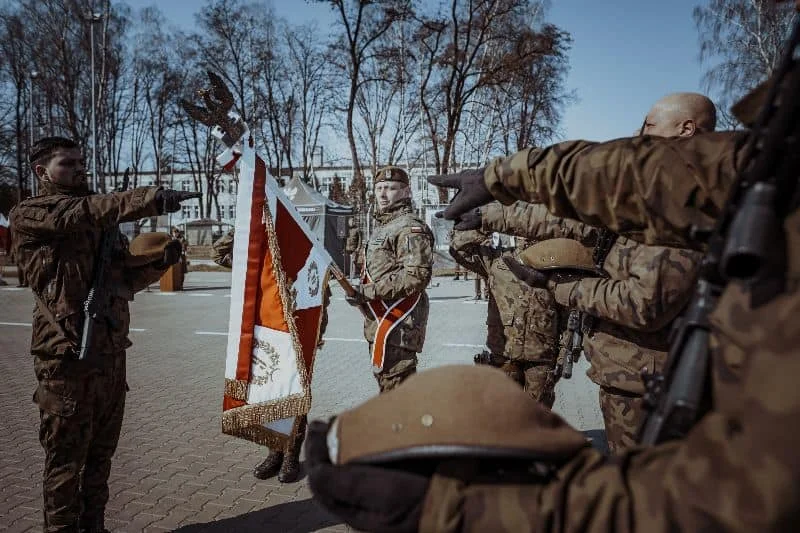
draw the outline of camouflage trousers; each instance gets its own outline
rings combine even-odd
[[[418,361],[417,356],[417,352],[396,346],[387,345],[384,354],[384,362],[383,369],[379,372],[373,373],[378,383],[380,392],[388,391],[396,387],[411,375],[415,373]],[[369,343],[369,353],[372,354],[373,343]]]
[[[640,395],[617,389],[600,386],[599,392],[599,402],[604,420],[609,452],[614,455],[636,444],[636,437],[643,414],[643,399]]]
[[[89,529],[103,520],[106,505],[109,498],[108,479],[111,467],[111,459],[116,449],[122,425],[126,392],[125,353],[99,356],[105,360],[102,367],[88,372],[68,371],[41,376],[34,398],[40,409],[40,421],[39,440],[45,452],[45,462],[43,474],[43,507],[45,532],[76,531],[78,527]]]
[[[555,361],[536,361],[514,360],[498,355],[490,354],[488,364],[499,369],[524,388],[530,397],[548,408],[552,408],[555,398],[555,388],[558,378],[555,374]]]

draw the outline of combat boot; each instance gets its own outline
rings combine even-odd
[[[303,415],[296,418],[292,431],[287,443],[283,460],[278,477],[279,482],[284,483],[291,483],[297,481],[300,476],[299,454],[306,434],[307,416]]]
[[[278,476],[278,481],[282,483],[292,483],[298,480],[300,476],[299,453],[299,448],[295,453],[295,451],[285,454]]]
[[[256,478],[264,480],[275,476],[279,471],[283,462],[284,454],[282,451],[270,451],[268,457],[261,463],[255,467],[253,474]]]

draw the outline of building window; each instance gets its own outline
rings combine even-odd
[[[234,195],[238,193],[238,181],[231,179],[229,188],[229,192]]]
[[[183,219],[187,219],[190,217],[191,211],[191,206],[183,205],[181,207],[181,215]]]
[[[236,212],[235,205],[229,205],[228,208],[228,218],[231,219],[235,219],[235,216]]]
[[[189,191],[190,189],[190,180],[182,180],[181,185],[181,190],[185,191]]]
[[[220,193],[225,193],[226,188],[224,179],[218,179],[217,184],[217,192]]]
[[[194,205],[196,206],[193,206],[194,212],[194,217],[195,219],[199,219],[200,217],[200,208],[198,205]]]

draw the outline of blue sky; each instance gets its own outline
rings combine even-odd
[[[568,88],[576,90],[579,100],[566,111],[562,127],[565,139],[584,139],[600,141],[630,135],[638,129],[651,104],[665,94],[680,91],[701,91],[702,68],[698,60],[699,49],[697,33],[692,17],[692,9],[703,0],[674,0],[667,2],[652,0],[616,0],[612,2],[599,2],[595,0],[552,0],[547,19],[571,33],[574,40],[570,58],[571,71],[567,82]],[[320,28],[331,27],[334,19],[329,6],[298,0],[273,0],[277,14],[295,25],[315,20]],[[201,4],[200,0],[173,0],[157,3],[169,22],[188,29],[193,27],[193,15]],[[154,4],[153,0],[126,0],[131,7],[138,8]]]

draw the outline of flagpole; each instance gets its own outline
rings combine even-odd
[[[357,293],[353,286],[349,282],[345,275],[341,271],[335,263],[331,263],[330,268],[331,272],[336,280],[344,290],[346,295],[349,297],[354,297]],[[359,309],[364,316],[369,318],[370,314],[364,303],[358,306]]]

